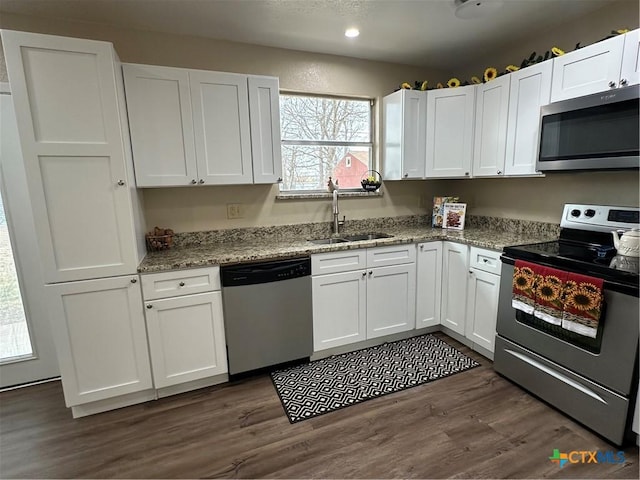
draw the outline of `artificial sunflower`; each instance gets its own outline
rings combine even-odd
[[[485,70],[484,74],[484,78],[485,82],[489,82],[497,77],[497,70],[493,67],[489,67]]]
[[[448,80],[447,85],[450,88],[455,88],[460,86],[460,80],[454,77]]]
[[[629,30],[627,29],[619,29],[615,31],[615,33],[620,34],[624,34],[629,32]]]
[[[410,89],[412,88],[410,84],[407,82],[405,82],[401,84],[401,88],[404,89]]]
[[[510,72],[514,72],[519,70],[519,67],[514,65],[509,65],[506,67],[506,71]]]
[[[476,76],[472,76],[471,79],[471,83],[474,84],[480,84],[481,82],[481,80]]]
[[[427,86],[428,82],[426,81],[427,80],[423,81],[420,87],[420,90],[423,91],[427,90]]]
[[[438,82],[436,86],[436,88],[440,89],[445,87],[444,86],[442,83]]]
[[[566,53],[561,49],[559,48],[554,46],[551,50],[552,54],[557,57],[558,56],[564,55]]]
[[[539,284],[536,290],[536,296],[541,299],[548,302],[552,302],[555,300],[559,300],[561,291],[558,285],[550,282],[545,282]]]

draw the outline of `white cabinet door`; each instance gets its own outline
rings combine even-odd
[[[15,108],[45,281],[49,283],[120,275],[135,272],[137,257],[131,194],[127,185],[129,180],[126,167],[117,92],[113,47],[110,43],[4,30],[2,37]]]
[[[425,178],[425,164],[426,106],[427,92],[402,89],[383,98],[383,128],[384,162],[384,178],[388,180],[394,180],[416,178]]]
[[[621,66],[625,36],[620,35],[613,38],[596,43],[553,59],[553,70],[551,94],[551,102],[573,98],[608,90],[619,86]]]
[[[367,339],[379,337],[410,330],[415,328],[416,268],[415,263],[369,269],[367,275]]]
[[[161,388],[228,372],[227,364],[221,292],[217,291],[145,302],[147,328],[155,388]]]
[[[467,301],[466,337],[485,349],[493,353],[495,340],[498,300],[500,283],[500,276],[473,268],[470,270]]]
[[[549,103],[550,99],[552,71],[553,62],[546,61],[509,74],[511,81],[506,145],[505,170],[505,175],[522,175],[535,174],[536,161],[539,145],[540,107]]]
[[[126,96],[136,177],[137,187],[180,186],[197,183],[196,162],[188,71],[184,69],[144,65],[124,64],[123,69],[126,91]]]
[[[442,241],[419,243],[417,252],[416,299],[416,328],[421,328],[438,325],[440,324],[440,314],[442,267]]]
[[[50,307],[50,318],[59,362],[66,405],[73,406],[119,396],[152,388],[151,374],[140,287],[136,275],[103,279],[64,283],[46,286]]]
[[[620,82],[620,86],[636,85],[636,84],[640,83],[640,29],[636,29],[636,30],[629,32],[625,35]]]
[[[488,176],[500,176],[504,174],[509,98],[511,75],[504,75],[477,87],[476,96],[473,166],[472,173],[473,177]]]
[[[475,96],[475,86],[467,86],[451,89],[431,90],[427,94],[426,145],[426,178],[449,177],[469,177],[471,170],[471,166],[473,151],[473,139]]]
[[[318,351],[365,340],[367,331],[366,278],[366,270],[349,271],[312,277],[314,351]]]
[[[467,289],[467,277],[469,276],[468,261],[468,246],[451,242],[443,242],[443,265],[442,288],[441,317],[441,324],[449,328],[460,335],[465,335],[465,324]]]
[[[267,183],[277,183],[282,181],[281,136],[280,126],[279,81],[277,77],[248,76],[248,86],[250,117],[253,172],[253,183],[260,184]]]
[[[249,184],[253,183],[247,76],[238,74],[189,70],[197,163],[199,184]]]

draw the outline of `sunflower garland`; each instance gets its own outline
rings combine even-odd
[[[454,77],[448,80],[447,85],[450,88],[455,88],[460,86],[460,80]]]
[[[559,48],[554,46],[551,50],[552,54],[557,57],[558,56],[564,55],[566,53],[561,49]]]
[[[444,86],[442,83],[438,82],[436,86],[437,89],[441,89],[445,87]]]
[[[520,68],[517,66],[513,65],[509,65],[504,69],[508,72],[511,73],[519,70]]]
[[[497,72],[496,68],[492,67],[488,67],[485,71],[484,74],[484,78],[485,82],[488,82],[495,79],[497,76]]]
[[[471,79],[471,83],[474,84],[480,84],[481,82],[481,80],[476,76],[472,76]]]

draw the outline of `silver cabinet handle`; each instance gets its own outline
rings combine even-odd
[[[200,179],[198,183],[200,184],[204,184],[206,182],[202,179]]]
[[[125,184],[124,180],[119,180],[117,183],[118,186],[124,186]]]
[[[185,286],[185,282],[181,281],[180,283],[179,281],[179,286],[182,287],[184,287]]]
[[[196,184],[198,182],[194,179],[192,179],[190,183],[192,184]]]
[[[610,81],[608,85],[609,85],[610,88],[614,88],[616,87],[616,83],[614,81]]]
[[[129,281],[133,284],[137,283],[137,279],[135,278],[133,278]]]
[[[625,86],[626,86],[628,82],[626,78],[625,80],[624,78],[620,80],[620,85]]]
[[[152,308],[152,304],[147,304],[146,307],[147,309],[151,309]]]

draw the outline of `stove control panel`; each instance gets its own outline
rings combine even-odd
[[[561,223],[561,227],[585,230],[608,232],[615,230],[629,230],[640,226],[640,209],[632,207],[571,204],[565,204]]]

